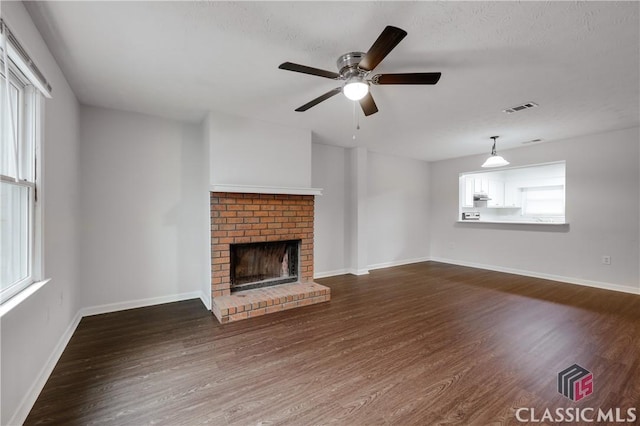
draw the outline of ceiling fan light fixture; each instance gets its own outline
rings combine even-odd
[[[363,98],[368,94],[369,90],[369,84],[360,77],[353,77],[345,83],[343,88],[343,92],[346,97],[351,100],[357,101]]]
[[[493,142],[492,152],[490,156],[484,163],[481,167],[486,168],[501,167],[510,164],[509,162],[505,160],[502,156],[497,155],[496,148],[496,140],[499,136],[492,136]]]

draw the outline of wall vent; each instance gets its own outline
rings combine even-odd
[[[503,112],[510,114],[516,112],[522,111],[528,109],[538,107],[538,104],[537,104],[533,102],[529,102],[503,110]]]

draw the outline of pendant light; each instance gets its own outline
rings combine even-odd
[[[491,155],[484,163],[482,166],[484,168],[488,168],[505,166],[511,163],[505,160],[502,156],[497,155],[496,148],[496,140],[499,136],[492,136],[493,141],[493,145]]]

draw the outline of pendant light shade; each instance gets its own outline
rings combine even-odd
[[[511,163],[505,160],[502,156],[497,155],[496,148],[496,140],[499,136],[492,136],[493,141],[493,145],[491,155],[484,163],[482,166],[484,168],[488,168],[505,166]]]
[[[505,166],[511,163],[505,160],[502,156],[496,155],[492,155],[486,160],[482,166],[482,167],[486,168],[497,167]]]

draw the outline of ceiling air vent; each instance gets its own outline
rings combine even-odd
[[[522,111],[528,109],[533,108],[538,106],[539,105],[533,102],[528,102],[521,105],[516,106],[503,110],[503,112],[510,114],[515,112]]]
[[[528,144],[533,143],[542,142],[542,139],[538,138],[536,139],[534,139],[526,141],[521,142],[521,144]]]

